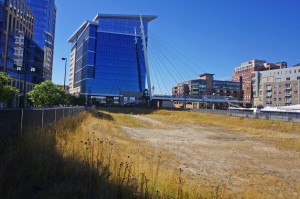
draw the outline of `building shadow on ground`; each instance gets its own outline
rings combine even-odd
[[[0,154],[0,195],[2,199],[9,198],[62,198],[66,199],[81,198],[88,198],[92,199],[97,198],[140,198],[136,192],[131,188],[113,183],[110,179],[110,173],[107,167],[98,165],[97,169],[89,164],[76,159],[76,154],[72,157],[65,157],[57,150],[56,145],[55,132],[29,132],[15,136],[6,139],[6,144],[2,144]]]

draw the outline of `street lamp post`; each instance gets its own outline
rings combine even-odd
[[[26,84],[27,80],[26,78],[27,72],[26,68],[23,72],[24,76],[23,81],[23,89],[22,96],[23,94],[23,99],[22,103],[23,102],[21,105],[21,100],[20,99],[19,106],[23,105],[21,106],[25,108],[26,106]],[[21,80],[20,74],[22,74],[22,67],[17,67],[17,71],[19,71],[19,83],[20,93],[21,91],[21,83],[20,78]],[[33,67],[31,67],[30,70],[31,74],[33,72],[35,72],[35,68]]]
[[[21,89],[21,73],[22,67],[18,66],[17,69],[19,76],[19,82],[18,83],[19,87],[18,85],[19,89],[20,94],[22,92]],[[21,97],[19,97],[19,107],[21,107]]]
[[[211,109],[214,110],[213,97],[214,99],[215,94],[214,92],[211,97]]]
[[[67,62],[67,58],[64,58],[64,57],[60,59],[65,60],[65,66],[64,70],[65,68],[64,73],[64,91],[65,89],[66,75],[66,68]]]

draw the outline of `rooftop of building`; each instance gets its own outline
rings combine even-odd
[[[299,67],[300,65],[300,63],[296,64],[292,67]]]
[[[100,18],[106,18],[123,19],[131,19],[140,20],[140,18],[149,22],[157,18],[157,16],[151,15],[136,15],[120,14],[97,14],[95,18],[94,17],[93,21],[97,21]]]
[[[68,42],[73,42],[77,35],[79,34],[86,28],[90,25],[98,25],[98,24],[97,20],[100,18],[104,18],[121,19],[135,19],[140,20],[140,18],[149,22],[157,18],[157,16],[151,15],[136,15],[118,14],[97,14],[93,20],[94,21],[87,20],[80,26],[68,40]]]
[[[214,76],[215,74],[208,73],[204,73],[199,75],[200,77],[209,76]]]
[[[283,68],[282,68],[270,70],[259,71],[251,72],[253,73],[257,73],[264,74],[262,75],[273,73],[274,75],[274,73],[278,74],[278,72],[292,71],[290,72],[292,73],[288,73],[280,74],[281,75],[299,75],[300,65],[297,64],[291,67]],[[296,74],[295,72],[291,72],[293,71],[296,70]]]
[[[88,21],[88,20],[84,22],[74,33],[67,41],[69,42],[73,42],[77,35],[79,34],[86,28],[90,25],[98,25],[98,22]]]
[[[266,63],[266,61],[264,60],[252,59],[254,60],[250,60],[242,63],[240,64],[242,65],[238,66],[239,67],[245,65],[256,63]]]

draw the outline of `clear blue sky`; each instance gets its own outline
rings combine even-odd
[[[67,84],[69,78],[68,74],[69,68],[70,46],[67,40],[85,20],[91,20],[95,17],[97,13],[110,14],[135,14],[156,15],[159,17],[149,24],[149,28],[157,35],[182,53],[199,66],[199,74],[203,71],[216,74],[216,79],[232,75],[233,69],[242,62],[254,59],[262,59],[270,62],[287,61],[289,66],[300,63],[300,0],[184,0],[81,0],[56,0],[57,10],[57,17],[53,74],[53,82],[63,85],[64,63],[60,57],[68,57],[67,74]]]

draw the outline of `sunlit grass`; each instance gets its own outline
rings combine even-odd
[[[300,151],[300,123],[267,120],[236,117],[224,116],[204,113],[184,112],[173,111],[159,110],[150,115],[149,117],[155,118],[170,124],[182,124],[199,125],[197,124],[206,125],[214,125],[218,126],[223,127],[223,131],[229,133],[233,133],[246,134],[247,138],[259,139],[260,141],[272,144],[280,148],[286,149],[290,149]]]
[[[89,115],[81,126],[73,133],[69,134],[63,138],[58,138],[58,149],[66,156],[70,156],[92,165],[96,165],[101,161],[101,165],[105,165],[111,174],[110,179],[113,183],[121,184],[127,187],[129,186],[133,191],[143,195],[143,197],[150,198],[156,197],[169,198],[174,198],[188,196],[192,198],[203,196],[211,197],[212,191],[210,188],[206,193],[207,188],[198,186],[190,181],[185,180],[186,174],[178,168],[177,160],[173,160],[171,154],[164,151],[158,151],[149,143],[145,141],[139,141],[129,138],[126,134],[120,133],[119,125],[125,124],[130,127],[144,127],[143,123],[139,125],[136,125],[140,120],[135,119],[129,115],[119,114],[111,114],[113,120],[100,120]],[[127,121],[133,122],[129,126]],[[191,187],[194,191],[190,192]]]

